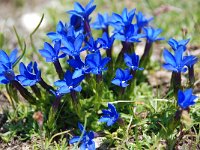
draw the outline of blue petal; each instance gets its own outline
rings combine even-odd
[[[83,75],[84,75],[83,72],[83,70],[82,69],[78,69],[74,71],[72,78],[73,79],[77,78]]]
[[[66,81],[64,80],[59,80],[55,82],[54,81],[54,85],[58,87],[65,86],[66,86]]]
[[[5,64],[10,62],[8,55],[2,50],[0,50],[0,58],[1,58],[0,62],[5,63]]]
[[[111,111],[112,113],[116,114],[117,113],[116,109],[114,105],[110,103],[108,103],[108,107]]]
[[[11,53],[9,58],[11,63],[14,64],[17,59],[16,60],[18,51],[17,49],[14,49]]]
[[[71,140],[70,138],[69,144],[72,144],[78,142],[80,138],[80,136],[74,136]]]
[[[85,37],[81,34],[79,34],[77,38],[76,38],[74,42],[74,46],[76,51],[80,51],[84,38]]]
[[[78,121],[78,127],[81,132],[83,132],[84,128],[84,126],[80,123]]]
[[[163,54],[163,56],[165,60],[165,62],[171,64],[172,66],[176,66],[176,61],[174,57],[168,50],[164,49]]]
[[[76,87],[73,89],[77,92],[80,92],[82,89],[82,87],[80,85]]]
[[[102,122],[108,122],[109,119],[110,121],[110,117],[102,117],[97,121]]]
[[[70,90],[68,86],[63,86],[59,88],[58,91],[60,94],[65,94],[70,93]]]
[[[119,79],[114,79],[110,82],[116,85],[120,86],[121,82]]]

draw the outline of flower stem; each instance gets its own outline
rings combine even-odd
[[[56,61],[53,63],[57,73],[60,79],[63,79],[64,73],[60,63],[58,59],[57,61]]]
[[[55,100],[54,101],[52,106],[54,111],[57,111],[59,105],[61,100],[62,96],[56,96]]]
[[[55,91],[53,87],[49,85],[41,78],[41,81],[40,79],[39,83],[45,90],[51,94],[52,94],[52,91]]]
[[[119,64],[123,61],[124,52],[125,53],[127,52],[130,53],[134,52],[134,44],[129,42],[122,42],[122,49],[119,54],[117,58],[117,59],[116,63]]]
[[[192,65],[193,66],[188,66],[189,82],[189,86],[192,87],[194,86],[195,79],[194,74],[194,66]]]
[[[147,41],[145,47],[144,52],[140,60],[140,64],[142,68],[143,66],[145,68],[147,64],[150,60],[151,55],[151,51],[152,43]]]
[[[40,90],[37,85],[35,85],[31,86],[31,88],[32,90],[38,98],[41,99],[41,95]]]
[[[178,90],[181,89],[181,73],[179,72],[172,72],[171,84],[171,88],[172,86],[174,93],[174,95],[177,99]]]
[[[20,93],[23,97],[31,103],[34,104],[36,101],[35,97],[33,97],[31,93],[25,88],[17,81],[16,80],[12,80],[11,83]]]

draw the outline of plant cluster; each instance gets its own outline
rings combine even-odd
[[[142,121],[148,122],[148,117],[155,120],[155,118],[147,113],[145,119],[136,114],[133,108],[137,106],[136,94],[143,91],[138,89],[145,79],[145,75],[142,70],[147,70],[151,63],[151,57],[154,43],[165,39],[159,36],[163,30],[155,28],[149,25],[153,18],[146,18],[142,12],[136,12],[136,9],[129,11],[125,8],[121,14],[114,13],[110,16],[107,14],[98,14],[96,21],[91,23],[90,15],[96,8],[92,0],[85,7],[77,2],[74,3],[74,9],[66,12],[69,14],[69,23],[58,22],[55,32],[46,33],[52,42],[51,43],[45,42],[43,47],[39,51],[40,55],[49,63],[53,64],[56,72],[59,79],[52,84],[45,81],[45,73],[40,70],[38,63],[32,61],[27,65],[19,61],[23,58],[24,53],[18,57],[18,49],[13,50],[9,56],[4,50],[0,50],[0,83],[5,84],[14,110],[17,107],[19,98],[16,93],[19,92],[24,99],[33,107],[34,112],[38,111],[33,117],[36,121],[41,132],[45,131],[45,135],[51,137],[55,132],[66,130],[71,130],[66,139],[69,139],[69,144],[77,143],[74,147],[80,146],[80,149],[87,149],[91,150],[95,149],[95,143],[93,139],[101,136],[106,137],[111,140],[108,147],[116,144],[113,139],[117,140],[124,144],[126,148],[135,147],[132,143],[138,144],[138,134],[142,132],[138,127]],[[182,133],[184,124],[181,120],[186,116],[190,118],[189,113],[189,107],[195,104],[198,97],[193,95],[194,77],[194,66],[198,61],[197,57],[189,54],[186,46],[190,39],[178,41],[172,38],[167,41],[172,48],[173,53],[166,49],[162,52],[165,62],[162,67],[172,72],[170,93],[172,91],[173,95],[169,95],[167,98],[175,97],[174,104],[171,109],[173,110],[170,116],[171,121],[162,122],[164,127],[156,126],[152,127],[158,137],[166,139],[168,145],[173,146],[177,144],[171,136],[177,128]],[[135,52],[136,44],[145,40],[144,52],[140,59]],[[181,73],[188,71],[188,77],[189,81],[187,86],[181,85]],[[116,57],[115,50],[114,42],[120,41],[122,46],[120,53]],[[68,136],[77,133],[70,128],[75,127],[77,122],[81,134],[80,136]],[[103,31],[101,37],[95,38],[92,33],[91,29]],[[134,138],[132,142],[129,133],[130,129],[135,130],[131,133]],[[105,129],[104,124],[95,123],[100,122],[106,123],[109,129]],[[86,131],[86,126],[95,130],[97,131]],[[118,99],[131,99],[127,101],[114,101]],[[108,104],[108,110],[103,109],[101,113],[99,111]],[[19,65],[19,74],[14,68]],[[124,143],[118,139],[127,138]],[[134,118],[135,127],[131,125]],[[66,59],[65,63],[60,59]],[[80,122],[85,122],[83,126]],[[116,103],[116,107],[112,104]],[[127,130],[125,126],[128,126]]]

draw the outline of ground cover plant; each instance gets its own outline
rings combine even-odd
[[[35,30],[30,34],[31,44],[34,53],[38,53],[41,57],[37,62],[33,59],[26,58],[28,52],[27,47],[26,40],[22,39],[15,28],[13,34],[16,35],[18,42],[18,49],[10,50],[0,50],[0,82],[6,91],[5,95],[12,107],[12,110],[5,110],[2,121],[2,131],[0,135],[2,141],[8,142],[14,139],[32,142],[32,149],[108,149],[178,149],[189,148],[196,149],[200,148],[199,142],[200,132],[200,122],[199,103],[197,94],[193,90],[197,85],[199,81],[197,76],[195,81],[194,71],[199,62],[198,57],[191,54],[187,47],[190,40],[187,36],[187,32],[183,30],[183,39],[166,38],[161,29],[156,27],[152,24],[154,18],[145,16],[142,12],[136,10],[124,8],[121,13],[104,14],[98,13],[91,21],[91,16],[94,12],[96,8],[95,1],[91,0],[85,6],[78,2],[74,2],[74,8],[67,10],[68,22],[58,20],[55,31],[48,31],[47,36],[49,39],[38,49],[36,49],[33,40],[33,36],[40,26],[43,20],[44,14]],[[160,85],[155,88],[148,83],[148,73],[159,66],[171,72],[171,79],[164,81],[170,83],[170,87],[165,87],[164,94],[159,88],[165,85]],[[151,59],[155,46],[158,42],[164,42],[169,44],[168,48],[163,48],[162,51],[163,62],[156,62]],[[136,49],[141,42],[142,44],[143,53],[139,56]],[[43,69],[43,65],[48,66],[48,70]],[[119,53],[115,49],[120,49]]]

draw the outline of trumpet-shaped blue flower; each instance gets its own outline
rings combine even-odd
[[[62,39],[63,37],[67,37],[70,32],[68,32],[69,27],[68,26],[67,24],[63,24],[63,22],[59,21],[56,27],[56,32],[51,32],[47,33],[47,36],[53,41],[63,40]]]
[[[8,84],[10,81],[15,80],[15,74],[13,70],[13,66],[17,60],[18,60],[17,55],[18,50],[16,49],[14,49],[11,53],[9,57],[3,50],[0,50],[0,59],[1,57],[0,62],[0,84]]]
[[[101,47],[101,46],[98,40],[94,40],[93,36],[92,38],[91,36],[88,42],[86,42],[85,50],[86,49],[91,52],[94,53],[94,52],[98,52]]]
[[[140,68],[139,65],[139,56],[134,53],[130,54],[130,55],[125,53],[124,56],[124,60],[127,66],[133,70],[142,70],[145,68]]]
[[[82,33],[83,33],[84,22],[83,22],[82,18],[76,15],[71,15],[70,22],[70,26],[73,26],[75,31],[75,32]]]
[[[98,42],[100,43],[101,47],[101,48],[106,49],[110,49],[111,48],[113,44],[115,39],[114,36],[109,37],[108,33],[104,32],[101,38],[98,38]]]
[[[73,79],[81,76],[87,73],[89,73],[88,65],[87,67],[84,62],[81,60],[80,56],[76,56],[78,57],[75,57],[75,59],[70,59],[67,61],[69,65],[75,69],[76,69],[73,74],[73,78],[72,76]]]
[[[148,19],[144,16],[142,12],[138,12],[136,15],[136,23],[140,29],[143,28],[143,27],[148,25],[150,21],[154,20],[153,19],[153,17],[152,17]]]
[[[19,82],[24,86],[32,86],[39,82],[41,79],[41,71],[39,70],[36,62],[32,63],[34,62],[30,62],[27,67],[25,66],[23,62],[21,62],[19,66],[20,75],[16,75],[18,76],[16,77]]]
[[[112,23],[109,24],[111,25],[116,29],[118,30],[119,28],[120,30],[119,26],[123,27],[121,28],[129,26],[132,22],[135,14],[135,9],[134,9],[129,12],[128,12],[127,8],[123,8],[125,9],[123,10],[121,15],[114,13],[112,15]]]
[[[100,52],[95,52],[97,53],[88,54],[86,57],[86,61],[85,59],[86,66],[88,66],[90,73],[95,74],[102,74],[103,71],[107,70],[106,65],[111,59],[108,57],[106,57],[102,59]]]
[[[162,37],[158,37],[159,35],[162,31],[161,29],[155,29],[151,27],[146,27],[148,28],[144,28],[144,33],[145,31],[146,38],[149,43],[152,43],[156,41],[164,40],[164,38]]]
[[[69,144],[72,144],[78,142],[79,140],[81,144],[80,147],[81,150],[95,150],[95,142],[93,141],[94,137],[94,133],[95,132],[91,131],[88,132],[84,130],[84,126],[82,124],[78,123],[78,126],[81,132],[82,133],[83,133],[82,139],[81,136],[74,136],[71,140],[70,138]]]
[[[193,65],[194,61],[194,57],[192,56],[184,56],[183,58],[183,50],[182,48],[174,52],[176,54],[172,55],[168,50],[165,49],[163,53],[163,56],[165,60],[165,64],[163,66],[165,69],[176,72],[186,72],[187,70],[186,66]]]
[[[187,89],[184,91],[179,90],[178,93],[178,104],[182,109],[186,109],[190,106],[194,105],[195,103],[195,101],[198,97],[194,95],[192,95],[192,89],[190,88],[191,89]]]
[[[111,126],[119,119],[119,115],[120,116],[115,107],[113,104],[108,103],[108,110],[102,110],[103,115],[99,120],[99,122],[106,122],[107,124],[107,126]]]
[[[110,20],[109,22],[109,18],[110,19],[107,13],[106,13],[103,15],[99,13],[98,14],[97,18],[95,22],[91,24],[91,27],[97,30],[105,29],[108,28]]]
[[[81,76],[77,78],[72,79],[74,78],[72,78],[73,74],[68,70],[68,72],[67,70],[64,76],[64,79],[63,80],[59,80],[54,83],[54,85],[58,87],[57,93],[62,94],[66,94],[71,92],[72,91],[80,92],[82,89],[83,88],[79,85],[80,83],[84,78],[84,76]]]
[[[137,25],[135,24],[133,25],[132,23],[131,25],[126,28],[126,29],[119,31],[114,34],[114,38],[121,41],[133,43],[131,42],[140,42],[140,41],[139,39],[144,37],[146,36],[142,34],[138,34],[138,29],[139,29]]]
[[[128,69],[123,70],[119,68],[120,69],[117,69],[115,78],[112,80],[112,83],[118,86],[122,87],[126,87],[130,84],[126,83],[134,77],[131,75],[130,74],[130,70]]]
[[[79,56],[81,52],[85,50],[85,48],[82,48],[82,44],[84,40],[84,36],[83,34],[79,34],[75,39],[73,42],[70,38],[65,38],[63,39],[63,43],[64,47],[60,49],[62,50],[60,51],[64,51],[63,52],[70,56],[75,56],[73,57],[78,56]]]
[[[61,47],[61,41],[59,40],[60,41],[55,41],[54,47],[52,47],[49,43],[45,42],[44,45],[44,49],[39,50],[40,54],[45,58],[46,58],[46,62],[54,62],[58,60],[59,58],[63,58],[67,55],[65,54],[63,54],[59,55],[59,54]]]
[[[191,39],[182,40],[178,41],[172,38],[170,38],[168,42],[168,43],[175,52],[178,48],[179,50],[181,46],[184,51],[186,50],[186,46],[190,40]]]
[[[93,12],[96,7],[96,5],[93,5],[94,0],[90,0],[90,1],[85,7],[85,9],[80,3],[76,2],[74,4],[74,10],[67,11],[67,13],[74,15],[76,15],[80,17],[84,20],[89,20],[89,15]]]

